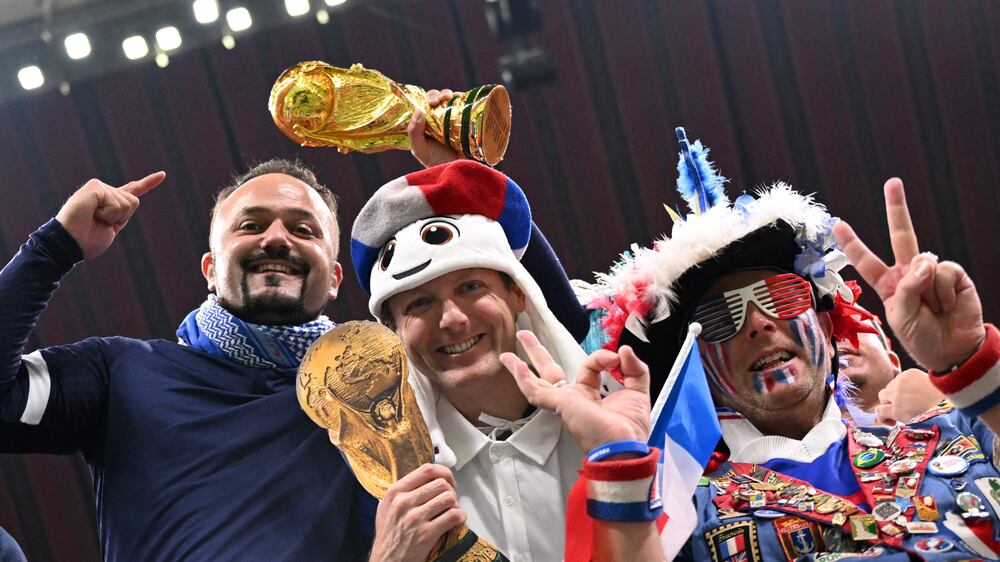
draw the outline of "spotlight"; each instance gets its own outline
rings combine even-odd
[[[87,35],[83,33],[73,33],[65,38],[64,43],[68,56],[72,59],[77,60],[82,59],[90,55],[91,51],[91,46]]]
[[[339,5],[344,4],[346,0],[325,0],[326,5],[331,6],[335,6]]]
[[[125,54],[128,59],[133,60],[139,59],[147,55],[149,51],[148,45],[143,37],[138,35],[127,37],[122,43],[122,47]]]
[[[59,84],[59,90],[62,95],[67,96],[71,93],[71,86],[69,82],[64,81]]]
[[[154,60],[156,64],[159,68],[166,68],[169,64],[169,56],[165,53],[160,52],[156,55]]]
[[[308,0],[285,0],[285,4],[286,10],[289,15],[294,17],[303,15],[309,12],[310,8]]]
[[[248,10],[243,7],[238,7],[230,10],[226,13],[226,20],[231,30],[236,32],[243,31],[251,27],[252,23],[252,19]]]
[[[168,26],[158,30],[155,35],[156,41],[161,50],[168,51],[178,48],[182,42],[181,36],[177,28],[172,26]]]
[[[217,0],[195,0],[193,3],[193,8],[197,23],[206,24],[214,22],[219,18],[219,6]]]
[[[324,25],[328,23],[330,19],[329,14],[326,10],[321,9],[317,11],[315,16],[318,23]]]
[[[228,35],[223,36],[221,41],[223,46],[228,50],[234,49],[235,45],[235,39],[232,35],[226,34]]]
[[[35,65],[30,65],[19,70],[18,75],[18,79],[22,87],[26,90],[32,90],[41,87],[44,83],[44,77],[40,68]]]

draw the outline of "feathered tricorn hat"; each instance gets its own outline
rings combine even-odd
[[[839,294],[844,301],[853,302],[855,297],[837,272],[848,263],[832,236],[831,229],[836,220],[827,213],[825,207],[781,182],[755,191],[754,195],[744,194],[731,203],[724,191],[725,182],[708,159],[708,151],[699,140],[690,145],[683,128],[676,129],[681,149],[677,187],[690,210],[686,216],[664,205],[674,222],[671,235],[655,241],[651,248],[634,245],[607,274],[598,274],[595,285],[578,285],[582,297],[591,307],[605,310],[604,327],[609,340],[604,347],[615,350],[621,345],[629,344],[650,367],[654,396],[662,385],[678,353],[694,308],[713,279],[729,271],[763,268],[796,273],[812,282],[817,310],[832,310]]]

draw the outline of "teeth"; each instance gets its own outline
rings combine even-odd
[[[792,358],[792,354],[786,351],[779,351],[764,357],[757,361],[751,366],[751,370],[758,371],[763,370],[763,367],[774,361],[786,361]]]
[[[456,354],[461,353],[467,350],[472,348],[479,340],[481,336],[477,336],[465,342],[459,344],[447,346],[443,346],[442,348],[446,353],[451,354]]]
[[[254,268],[256,273],[271,272],[277,272],[287,274],[294,274],[293,270],[289,267],[283,265],[277,264],[264,264]]]

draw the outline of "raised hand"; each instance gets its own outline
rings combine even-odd
[[[374,543],[369,560],[373,562],[424,562],[439,538],[446,532],[466,522],[466,514],[459,505],[453,475],[448,468],[433,464],[424,464],[389,487],[385,497],[379,504],[376,515]]]
[[[939,263],[933,256],[921,254],[907,207],[902,181],[895,177],[887,181],[884,188],[889,231],[895,262],[889,267],[863,243],[847,223],[841,222],[834,226],[833,232],[848,258],[865,281],[874,288],[884,304],[889,325],[912,357],[934,371],[945,371],[967,359],[979,349],[985,339],[981,302],[973,282],[959,264],[947,261]]]
[[[904,423],[916,416],[934,407],[946,397],[931,382],[928,373],[919,369],[909,369],[894,377],[878,394],[880,404],[874,408],[874,412],[881,420],[889,422],[899,421]]]
[[[422,110],[416,109],[408,126],[407,131],[413,156],[426,168],[464,158],[462,154],[449,148],[424,134],[426,123],[426,116]],[[453,92],[447,88],[443,90],[427,90],[427,99],[429,106],[433,108],[453,98]]]
[[[165,172],[159,171],[117,188],[104,183],[97,179],[90,179],[70,197],[58,212],[56,218],[75,240],[81,249],[86,260],[99,256],[105,252],[121,229],[125,227],[139,205],[139,198],[160,184],[166,177]]]
[[[650,381],[648,369],[629,346],[622,346],[617,353],[602,349],[593,353],[580,365],[575,384],[556,385],[566,379],[565,373],[531,332],[521,330],[517,335],[539,376],[535,376],[527,364],[513,353],[504,353],[499,358],[512,374],[520,389],[531,404],[555,413],[585,451],[612,441],[625,440],[647,441],[651,429],[649,389]],[[623,372],[625,388],[602,398],[598,390],[601,372],[617,367]]]

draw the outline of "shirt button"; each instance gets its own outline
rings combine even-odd
[[[514,504],[514,500],[512,496],[508,496],[504,497],[503,502],[504,505],[509,507],[513,505]]]

